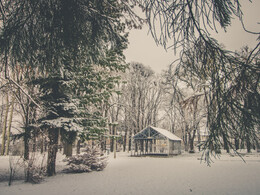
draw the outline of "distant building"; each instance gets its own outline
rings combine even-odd
[[[133,137],[134,145],[133,143],[134,149],[134,155],[174,155],[181,154],[181,139],[169,131],[167,130],[151,126],[149,126],[144,129],[135,135]]]

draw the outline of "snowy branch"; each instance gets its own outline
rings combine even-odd
[[[41,107],[28,93],[15,81],[11,78],[10,77],[6,77],[7,81],[8,80],[20,89],[33,103],[39,108],[41,108]]]

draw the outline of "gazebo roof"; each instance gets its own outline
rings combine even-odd
[[[181,141],[181,139],[174,134],[167,130],[151,126],[149,126],[147,127],[135,135],[134,136],[133,138],[136,139],[164,139],[166,138],[170,140],[177,141]]]

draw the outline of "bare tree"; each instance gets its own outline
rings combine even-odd
[[[121,95],[114,98],[112,102],[114,102],[113,107],[117,110],[112,110],[115,116],[118,116],[117,119],[119,123],[118,130],[124,133],[123,143],[124,149],[128,146],[128,150],[131,146],[131,141],[130,139],[134,133],[135,134],[150,124],[155,126],[159,124],[159,114],[161,103],[161,99],[163,90],[160,77],[159,79],[150,68],[146,67],[142,64],[138,63],[131,63],[129,68],[123,76],[125,82],[123,82],[120,86]]]

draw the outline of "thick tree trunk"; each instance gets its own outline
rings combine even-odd
[[[73,146],[72,143],[67,143],[67,146],[66,157],[71,157],[72,155]]]
[[[190,132],[189,135],[189,151],[190,153],[194,153],[195,152],[194,149],[194,141],[196,130],[193,130],[193,132],[192,136]]]
[[[110,138],[110,151],[113,152],[114,150],[114,142],[113,138]]]
[[[66,155],[67,153],[67,142],[64,142],[63,145],[63,155]]]
[[[76,139],[77,133],[74,131],[65,131],[62,133],[63,137],[64,153],[67,157],[72,156],[73,150],[73,142],[74,144]],[[58,133],[59,135],[59,132]]]
[[[225,135],[223,134],[224,150],[225,149],[228,154],[230,152],[228,144],[228,141]]]
[[[46,133],[45,134],[46,131],[42,133],[41,136],[41,153],[48,151],[47,150],[47,143],[45,135]]]
[[[52,128],[48,130],[49,144],[48,151],[47,168],[47,174],[48,176],[52,176],[56,174],[56,169],[55,171],[56,163],[56,156],[58,148],[58,130],[56,129]]]
[[[24,140],[24,158],[25,160],[29,160],[29,132],[28,127],[25,127]]]
[[[194,140],[192,139],[191,138],[189,142],[190,150],[189,148],[189,153],[194,153],[195,152],[194,149]]]
[[[72,148],[72,143],[69,143],[65,141],[63,145],[64,149],[63,154],[67,156],[65,157],[69,157],[72,156],[72,152],[73,146]]]
[[[234,141],[235,143],[235,149],[238,150],[239,148],[239,139],[237,138],[236,137]]]

